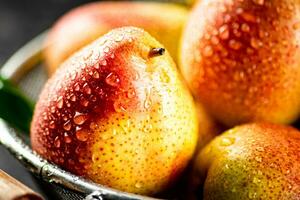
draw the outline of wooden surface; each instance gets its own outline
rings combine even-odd
[[[37,194],[29,188],[10,176],[1,170],[0,171],[0,200],[42,200],[42,197]]]

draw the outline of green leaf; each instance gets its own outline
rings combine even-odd
[[[32,120],[33,111],[34,107],[34,103],[27,99],[23,93],[15,86],[8,80],[0,76],[0,118],[1,118],[8,122],[8,123],[24,132],[29,133],[31,120]]]

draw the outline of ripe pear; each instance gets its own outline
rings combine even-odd
[[[292,123],[300,114],[300,58],[300,3],[296,0],[207,0],[202,0],[194,8],[188,21],[183,36],[180,57],[180,64],[183,75],[196,98],[203,103],[210,113],[220,121],[228,126],[236,125],[241,123],[263,121],[284,124]]]
[[[226,132],[215,139],[200,152],[194,166],[192,189],[193,189],[193,199],[202,199],[201,196],[206,200],[248,200],[252,199],[269,200],[295,200],[300,198],[300,182],[299,178],[300,170],[300,132],[292,127],[265,123],[255,123],[236,127]]]
[[[130,27],[124,27],[113,30],[75,54],[63,64],[49,80],[42,92],[36,106],[31,127],[31,138],[32,148],[43,157],[67,170],[90,179],[97,183],[128,192],[150,195],[160,192],[176,181],[192,156],[197,142],[197,116],[191,94],[182,82],[174,62],[163,46],[146,32],[138,28]]]
[[[125,26],[135,26],[144,29],[152,35],[165,46],[175,60],[177,59],[178,51],[178,45],[182,30],[187,18],[188,12],[187,8],[178,4],[153,2],[97,2],[95,3],[90,3],[79,7],[72,10],[59,19],[50,31],[50,32],[46,40],[46,48],[44,54],[48,69],[49,74],[52,74],[64,60],[78,50],[114,28]]]

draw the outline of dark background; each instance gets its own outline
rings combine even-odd
[[[10,56],[23,45],[31,39],[47,29],[64,13],[72,8],[89,1],[87,0],[0,0],[0,68]],[[40,190],[39,184],[36,183],[33,178],[20,163],[13,158],[4,148],[0,146],[0,168],[28,186],[42,194],[45,198],[47,195],[49,200],[50,197]]]

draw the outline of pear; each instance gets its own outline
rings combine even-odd
[[[192,199],[216,200],[249,200],[253,199],[268,200],[295,200],[300,198],[300,184],[299,180],[300,168],[300,132],[292,127],[265,123],[255,123],[235,127],[216,138],[203,149],[198,155],[194,167],[191,186],[192,190]]]
[[[32,148],[43,157],[65,169],[101,184],[127,192],[150,195],[160,192],[175,182],[185,168],[192,156],[196,146],[198,133],[196,109],[191,95],[181,80],[175,64],[169,54],[162,45],[146,32],[141,29],[132,27],[116,28],[75,54],[65,62],[48,81],[40,96],[36,106],[31,127],[31,138]]]
[[[236,125],[249,122],[269,122],[283,124],[288,124],[294,121],[299,116],[300,110],[300,47],[300,4],[298,0],[201,0],[194,8],[184,30],[180,53],[180,67],[184,77],[194,95],[208,110],[211,114],[221,122],[230,127]]]
[[[181,36],[182,30],[188,15],[188,10],[186,7],[170,3],[148,2],[126,2],[98,2],[86,4],[72,10],[67,13],[60,18],[51,29],[45,43],[46,43],[46,48],[44,53],[48,71],[50,75],[59,67],[61,63],[75,52],[96,39],[110,31],[111,29],[126,26],[135,26],[144,29],[152,35],[165,46],[175,60],[177,60],[179,39]]]

